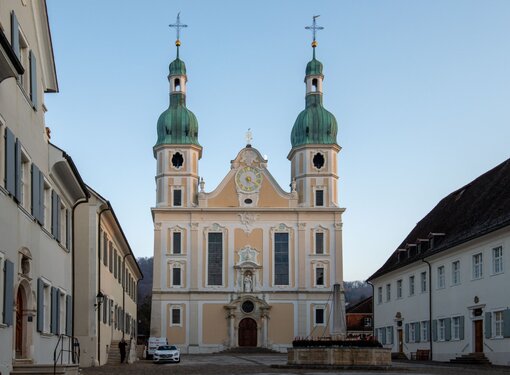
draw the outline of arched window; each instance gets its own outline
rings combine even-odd
[[[312,92],[317,92],[318,90],[318,81],[315,77],[313,80],[312,78]]]
[[[178,79],[177,77],[174,81],[174,85],[175,91],[181,91],[181,85],[179,77]]]

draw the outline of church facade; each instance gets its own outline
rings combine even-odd
[[[151,336],[162,336],[188,353],[211,352],[243,346],[285,350],[296,336],[329,336],[332,332],[332,285],[342,283],[342,215],[345,210],[338,205],[338,164],[337,123],[335,117],[322,106],[323,65],[315,58],[316,41],[313,45],[313,58],[306,67],[306,107],[299,115],[290,134],[292,146],[288,155],[292,179],[290,191],[283,190],[268,170],[268,162],[257,149],[248,144],[232,160],[229,172],[215,189],[207,192],[198,172],[203,149],[198,140],[198,120],[186,106],[186,90],[187,74],[185,64],[179,57],[180,40],[176,40],[177,57],[169,66],[170,106],[160,117],[157,125],[158,139],[153,151],[157,162],[156,185],[156,205],[152,210],[154,225],[154,274],[151,319]],[[341,311],[345,304],[341,297]]]

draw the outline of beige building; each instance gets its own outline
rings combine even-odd
[[[136,302],[137,283],[143,276],[128,242],[112,207],[108,201],[89,187],[90,198],[88,202],[77,207],[75,218],[76,227],[81,228],[76,231],[76,260],[79,265],[76,269],[76,282],[79,287],[79,293],[76,297],[75,335],[80,341],[81,351],[80,366],[84,367],[102,365],[106,363],[113,352],[117,361],[118,341],[123,338],[135,348],[136,334],[137,310]]]
[[[247,146],[239,151],[231,163],[229,172],[214,190],[206,192],[204,180],[199,177],[199,162],[203,150],[198,141],[198,121],[186,105],[186,68],[177,51],[177,57],[169,66],[170,106],[158,119],[158,140],[153,150],[157,163],[156,183],[157,187],[156,207],[152,209],[154,225],[154,274],[152,303],[151,336],[163,336],[186,352],[212,352],[240,346],[258,347],[285,350],[296,336],[329,336],[331,329],[332,288],[335,283],[342,283],[342,215],[345,210],[338,205],[338,174],[337,157],[340,150],[336,140],[337,128],[336,118],[322,106],[322,64],[315,59],[315,41],[312,58],[306,68],[306,108],[299,114],[291,133],[292,147],[289,154],[292,181],[290,192],[282,189],[268,170],[268,161],[251,144],[251,135],[247,136]],[[343,296],[340,304],[343,311]]]
[[[73,320],[73,216],[76,205],[86,200],[87,191],[70,157],[63,151],[50,143],[49,132],[45,127],[45,112],[44,93],[58,92],[58,86],[45,1],[12,1],[0,1],[0,314],[0,373],[5,374],[22,372],[40,374],[44,366],[53,366],[54,349],[61,345],[66,349],[72,348]],[[72,365],[72,357],[57,350],[64,365],[71,363],[67,372],[77,372],[77,365]]]

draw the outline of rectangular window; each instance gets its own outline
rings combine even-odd
[[[318,233],[315,233],[315,253],[318,254],[324,254],[324,233],[320,232],[316,232]]]
[[[386,345],[390,345],[393,344],[393,328],[391,326],[387,326],[389,327],[386,327]]]
[[[414,323],[410,323],[409,326],[409,341],[411,342],[415,342],[416,340],[416,324]]]
[[[426,272],[422,272],[421,275],[421,292],[423,293],[427,291],[427,274]]]
[[[60,308],[59,315],[60,320],[59,327],[59,333],[63,335],[66,331],[66,304],[65,293],[61,291],[60,290],[58,294],[60,299],[59,306],[59,310]]]
[[[452,285],[456,285],[460,284],[460,261],[456,261],[452,262]]]
[[[499,246],[492,249],[493,263],[493,274],[498,274],[503,272],[503,250],[502,246]]]
[[[402,297],[402,279],[398,279],[400,280],[397,280],[397,299],[401,299]]]
[[[315,193],[315,206],[320,207],[324,206],[324,191],[322,190],[316,190]]]
[[[382,287],[378,287],[378,304],[381,304],[382,302]]]
[[[181,232],[173,232],[172,245],[172,253],[175,254],[181,254]]]
[[[174,189],[173,192],[173,206],[178,207],[182,206],[182,190],[180,189]]]
[[[441,341],[445,341],[445,319],[439,319],[438,322],[438,340]]]
[[[391,299],[391,284],[386,284],[386,302],[390,301]]]
[[[478,253],[478,254],[473,255],[472,259],[473,265],[473,279],[479,279],[483,277],[483,272],[482,268],[483,264],[482,253]]]
[[[315,271],[316,275],[316,286],[323,286],[325,285],[324,280],[324,268],[322,267],[316,267]]]
[[[172,309],[171,307],[171,325],[181,325],[181,308],[177,307],[173,307]]]
[[[208,233],[208,285],[222,285],[223,281],[223,233],[213,232],[215,233]]]
[[[429,339],[429,321],[422,321],[420,326],[421,328],[421,336],[420,338],[422,342],[430,340]]]
[[[415,277],[414,275],[409,277],[409,295],[412,296],[415,294]]]
[[[23,207],[28,211],[30,210],[31,195],[30,186],[30,175],[31,171],[30,162],[28,158],[25,153],[21,150],[21,181],[20,179],[21,185],[21,197],[20,201]]]
[[[324,325],[325,322],[324,317],[324,308],[315,308],[315,325]]]
[[[109,245],[109,270],[112,274],[113,272],[113,244],[110,240]]]
[[[118,270],[118,255],[116,249],[113,254],[114,254],[114,258],[113,261],[114,263],[113,268],[113,272],[114,278],[118,279],[117,278]]]
[[[181,286],[181,270],[179,267],[175,267],[173,268],[172,269],[172,285],[175,286]]]
[[[364,327],[371,327],[372,325],[372,319],[370,317],[366,317],[363,319]]]
[[[502,338],[503,336],[503,311],[496,311],[498,312],[494,312],[494,333],[496,338]]]
[[[437,284],[438,289],[446,288],[445,287],[445,267],[443,266],[441,266],[437,268]]]
[[[108,266],[108,241],[107,234],[105,231],[103,234],[102,244],[103,242],[103,262],[104,266]]]
[[[51,322],[51,286],[48,284],[44,284],[43,295],[43,313],[44,319],[43,324],[43,332],[48,333],[50,332],[51,326],[50,328]]]
[[[4,280],[6,276],[5,274],[4,263],[5,259],[3,253],[0,253],[0,322],[5,322],[4,301],[5,297],[6,299],[4,288]]]
[[[452,332],[452,340],[459,340],[460,338],[460,317],[453,317],[452,320],[452,324],[451,328]]]
[[[275,243],[274,246],[275,258],[274,262],[275,266],[275,276],[274,274],[275,285],[289,285],[289,233],[275,233],[274,238]]]

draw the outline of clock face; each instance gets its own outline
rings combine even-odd
[[[257,169],[252,167],[244,167],[239,170],[236,175],[236,183],[239,189],[244,192],[253,192],[259,189],[262,181],[262,176],[261,172]]]

